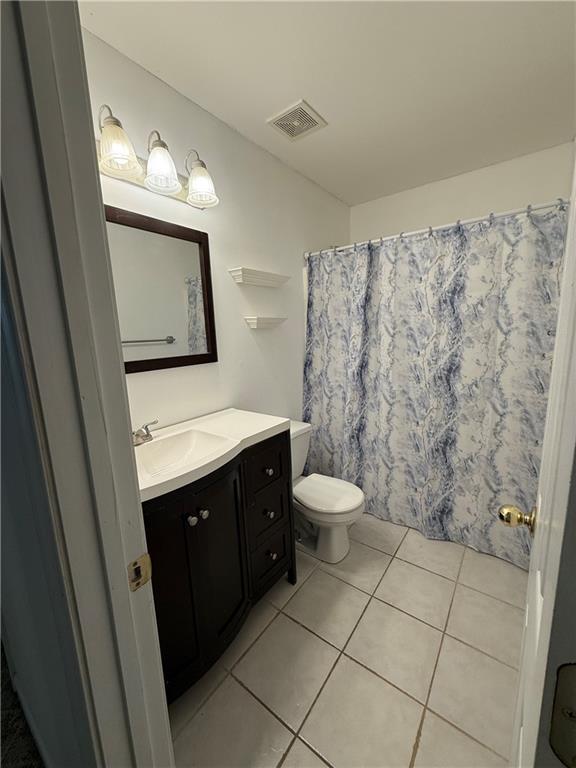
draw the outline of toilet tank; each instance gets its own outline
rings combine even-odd
[[[296,421],[290,421],[291,456],[292,466],[292,479],[294,480],[302,475],[308,454],[312,427],[310,424]]]

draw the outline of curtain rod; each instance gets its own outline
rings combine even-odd
[[[555,201],[536,205],[529,205],[525,208],[521,208],[497,214],[491,213],[487,215],[454,222],[433,227],[431,226],[421,229],[408,232],[404,232],[380,238],[376,238],[338,247],[334,246],[312,252],[306,252],[303,257],[306,259],[311,256],[319,255],[325,252],[334,252],[344,250],[374,243],[382,243],[386,241],[406,237],[410,237],[421,234],[427,233],[432,234],[432,232],[460,225],[467,225],[479,222],[484,220],[489,221],[523,213],[528,213],[549,208],[557,207],[562,210],[568,205],[569,201],[559,198]]]

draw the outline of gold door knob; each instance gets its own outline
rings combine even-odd
[[[521,509],[513,505],[502,505],[498,511],[498,517],[504,524],[510,527],[516,527],[522,525],[528,526],[531,535],[534,535],[534,532],[536,520],[536,508],[534,507],[529,514],[524,513]]]

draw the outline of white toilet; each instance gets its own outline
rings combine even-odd
[[[337,563],[347,555],[350,547],[348,529],[364,512],[364,494],[362,490],[350,482],[314,473],[306,477],[302,475],[309,448],[312,426],[303,422],[291,421],[290,428],[294,506],[297,517],[301,514],[311,535],[301,537],[297,542],[305,549],[309,549],[317,558],[330,563]]]

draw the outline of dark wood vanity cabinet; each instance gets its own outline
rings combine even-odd
[[[152,582],[168,702],[177,698],[217,660],[238,632],[252,605],[284,574],[295,584],[296,578],[292,500],[289,432],[284,432],[247,449],[227,465],[194,483],[143,503],[143,510],[148,548],[152,563]]]

